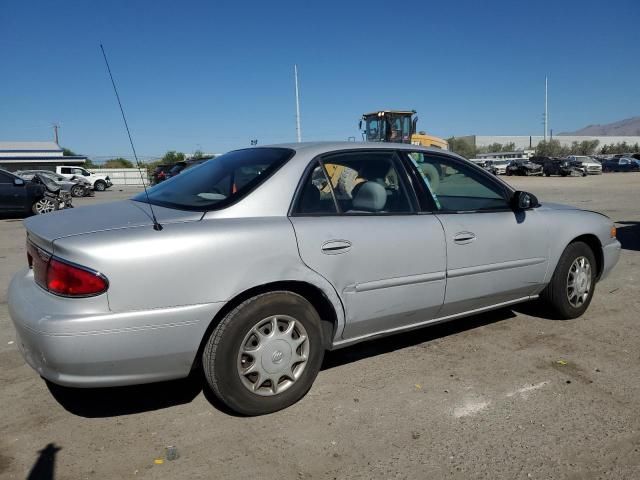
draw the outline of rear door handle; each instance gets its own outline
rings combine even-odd
[[[476,238],[476,236],[473,232],[469,232],[465,231],[466,232],[460,232],[454,235],[454,242],[461,245],[466,244],[473,242]]]
[[[351,242],[346,240],[331,240],[326,242],[322,245],[321,250],[323,253],[331,255],[334,254],[338,254],[347,252],[352,246]]]

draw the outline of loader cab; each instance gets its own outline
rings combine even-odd
[[[403,143],[410,144],[412,136],[415,132],[418,118],[415,111],[380,111],[364,114],[360,123],[360,129],[363,130],[363,140],[371,142],[380,142]]]

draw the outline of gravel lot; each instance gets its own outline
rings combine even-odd
[[[0,478],[24,479],[30,473],[49,473],[55,462],[55,478],[297,478],[461,478],[571,478],[640,478],[640,299],[640,174],[610,174],[584,178],[507,178],[515,187],[535,193],[543,201],[561,202],[604,212],[617,222],[623,249],[620,262],[609,278],[599,284],[591,307],[580,320],[550,321],[528,305],[498,311],[329,353],[313,388],[302,401],[285,411],[259,418],[239,418],[221,410],[202,389],[198,378],[145,386],[102,390],[78,390],[49,387],[26,365],[17,350],[6,304],[6,290],[10,277],[26,264],[23,227],[20,218],[0,221]],[[76,206],[128,197],[133,193],[116,188],[89,199],[75,199]],[[165,447],[176,446],[180,456],[175,461],[153,462],[165,457]]]

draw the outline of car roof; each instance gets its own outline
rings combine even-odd
[[[468,161],[467,159],[451,151],[432,147],[426,147],[418,145],[397,143],[381,142],[368,142],[326,141],[324,142],[311,142],[289,143],[265,145],[263,146],[250,147],[247,149],[272,148],[287,148],[293,150],[297,153],[303,153],[303,157],[319,155],[336,151],[361,150],[406,150],[420,152],[440,154],[444,154]],[[295,157],[289,161],[297,161]]]

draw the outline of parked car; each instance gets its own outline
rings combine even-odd
[[[485,169],[495,175],[501,175],[506,174],[506,169],[510,161],[508,160],[487,160],[484,167]]]
[[[162,164],[155,167],[151,175],[151,184],[154,185],[160,183],[165,180],[166,180],[168,172],[173,165]]]
[[[61,190],[61,188],[48,178],[37,174],[29,181],[5,170],[0,170],[0,211],[4,213],[40,214],[47,213],[72,206],[70,194]]]
[[[545,176],[558,175],[563,177],[570,176],[586,176],[587,174],[581,164],[579,164],[572,162],[567,159],[550,159],[543,164],[543,172]]]
[[[177,175],[181,173],[182,171],[186,166],[186,162],[184,161],[179,161],[172,165],[171,167],[166,174],[167,179]]]
[[[24,170],[15,172],[15,174],[26,180],[32,180],[35,175],[38,174],[45,176],[54,182],[64,190],[70,193],[72,197],[76,197],[93,196],[94,194],[90,183],[82,177],[74,177],[70,179],[51,171],[45,170]]]
[[[63,189],[49,177],[36,173],[30,181],[30,182],[44,187],[44,197],[34,204],[33,213],[38,214],[49,213],[57,210],[61,210],[69,208],[73,208],[71,194]]]
[[[0,213],[18,213],[27,214],[35,211],[35,204],[43,198],[45,189],[43,185],[37,185],[27,181],[16,175],[5,170],[0,169]]]
[[[528,160],[513,160],[507,165],[506,170],[506,175],[519,175],[524,176],[539,175],[543,175],[543,170],[541,165],[532,162]]]
[[[15,326],[18,345],[28,363],[44,378],[66,386],[97,387],[143,383],[185,377],[199,365],[214,394],[231,409],[246,415],[266,414],[291,405],[307,393],[322,365],[323,352],[379,337],[540,298],[562,319],[582,316],[591,301],[597,281],[609,274],[621,255],[612,220],[601,214],[563,205],[540,203],[533,194],[520,191],[451,152],[405,144],[362,144],[346,142],[295,144],[234,150],[127,200],[91,206],[26,220],[29,267],[14,276],[8,291],[9,312]]]
[[[579,167],[583,169],[586,174],[601,174],[603,169],[602,164],[597,160],[589,156],[568,156],[567,159],[574,165]]]
[[[211,158],[202,158],[200,159],[195,159],[184,161],[180,161],[175,163],[169,170],[166,176],[167,179],[175,176],[180,174],[185,170],[196,166],[201,164],[209,160]]]
[[[56,173],[70,179],[76,176],[81,176],[88,180],[93,187],[94,190],[99,191],[103,191],[112,186],[111,178],[107,175],[93,173],[81,167],[75,166],[56,166]]]
[[[602,165],[603,172],[621,172],[640,171],[640,161],[633,158],[625,157],[617,157],[609,160],[605,160]]]

